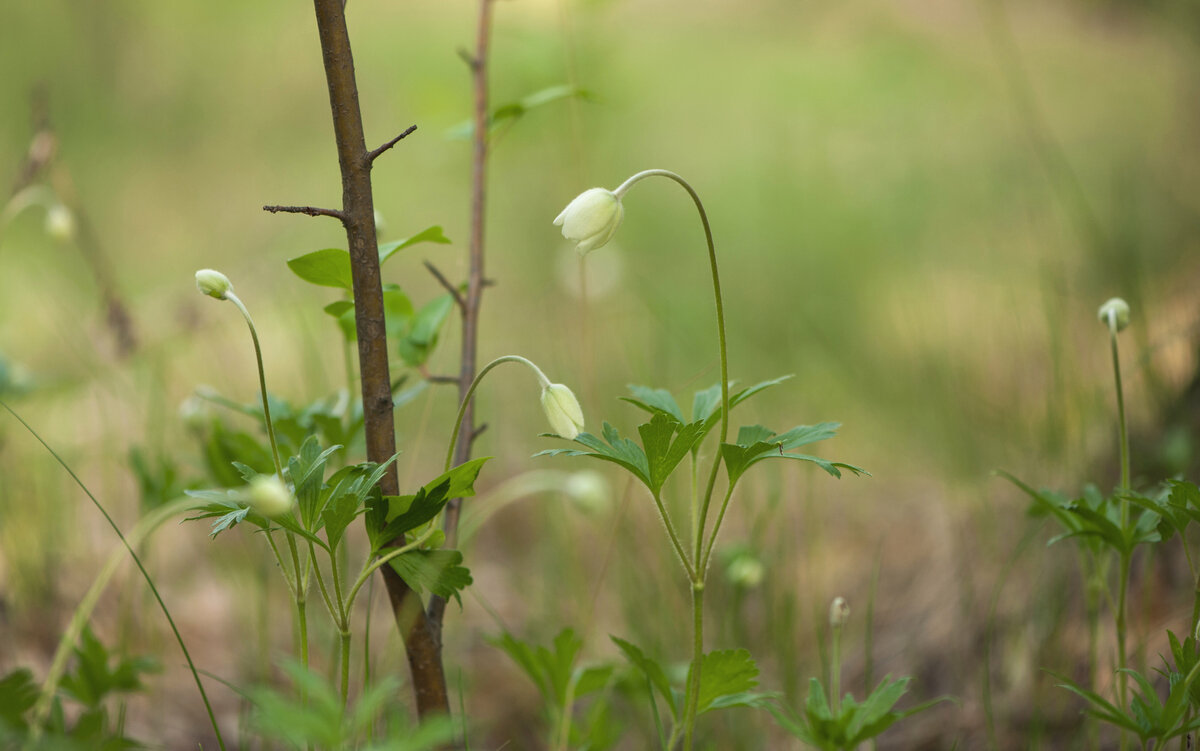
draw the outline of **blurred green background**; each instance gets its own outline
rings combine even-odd
[[[854,648],[846,686],[860,693],[863,671],[915,675],[915,695],[960,697],[884,741],[893,748],[984,748],[990,711],[1000,747],[1070,747],[1078,710],[1039,668],[1073,669],[1081,622],[1077,575],[1063,550],[1013,552],[1028,526],[1020,499],[990,475],[1003,467],[1038,485],[1110,484],[1116,476],[1109,352],[1094,310],[1111,295],[1130,300],[1135,320],[1124,341],[1137,470],[1153,477],[1194,467],[1194,410],[1200,230],[1200,26],[1193,3],[801,0],[511,0],[495,5],[491,93],[496,106],[563,83],[589,93],[536,108],[496,133],[488,192],[487,275],[480,358],[522,353],[579,394],[590,425],[636,426],[635,409],[616,400],[634,382],[685,395],[718,380],[712,298],[701,230],[688,199],[665,181],[642,184],[627,197],[625,226],[611,245],[581,260],[549,222],[575,194],[656,166],[682,173],[704,198],[714,228],[726,297],[732,377],[745,385],[791,372],[797,377],[744,407],[735,424],[845,423],[829,455],[869,468],[874,478],[834,480],[792,466],[765,473],[740,490],[722,547],[753,549],[767,573],[753,588],[725,582],[712,598],[709,647],[747,645],[763,667],[763,684],[801,700],[807,676],[821,671],[817,632],[834,594],[874,616],[872,665]],[[339,332],[320,308],[337,297],[296,279],[285,260],[346,241],[335,221],[263,213],[263,204],[338,205],[340,185],[314,19],[306,3],[44,0],[0,5],[0,175],[15,175],[32,138],[30,91],[44,84],[60,151],[139,337],[132,356],[117,357],[94,278],[75,247],[47,237],[39,208],[19,213],[0,235],[0,356],[27,386],[14,402],[127,525],[140,513],[129,449],[178,462],[181,477],[198,475],[201,458],[175,408],[200,383],[245,403],[255,399],[253,356],[240,318],[194,293],[192,272],[206,266],[228,273],[260,325],[271,391],[301,403],[345,385]],[[448,622],[447,670],[479,726],[480,747],[539,747],[534,689],[481,636],[498,632],[484,602],[517,634],[545,642],[565,624],[587,634],[589,656],[613,656],[605,634],[625,635],[668,659],[685,659],[686,593],[646,497],[601,466],[527,456],[550,446],[529,378],[500,370],[480,394],[484,494],[533,469],[599,469],[610,482],[607,509],[586,514],[555,493],[499,511],[466,554],[477,584]],[[465,277],[470,144],[453,133],[470,115],[470,76],[456,50],[473,46],[475,6],[465,0],[351,1],[348,11],[369,146],[417,123],[420,129],[375,165],[376,203],[390,241],[439,223],[454,244],[407,249],[384,272],[419,304],[442,293],[421,261]],[[0,665],[41,664],[112,537],[28,434],[0,420],[0,637],[18,646]],[[257,540],[235,534],[210,543],[199,526],[165,530],[149,556],[209,669],[238,683],[260,678],[267,655],[288,649],[283,592],[259,590]],[[161,645],[166,665],[158,697],[130,718],[168,746],[204,735],[202,713],[151,609],[126,606],[143,595],[133,578],[106,611],[108,633]],[[402,484],[436,474],[456,404],[449,387],[434,387],[397,413]],[[776,748],[765,717],[740,716],[711,729],[721,748]],[[1188,615],[1167,585],[1134,598],[1148,635]],[[455,371],[459,333],[451,322],[429,372]],[[404,671],[394,637],[378,659]],[[376,633],[389,633],[387,608],[374,608]],[[236,696],[219,698],[235,722]]]

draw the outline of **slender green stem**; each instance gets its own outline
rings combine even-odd
[[[339,626],[344,628],[348,620],[348,616],[349,610],[346,606],[345,601],[342,595],[342,588],[340,582],[340,577],[337,560],[336,551],[331,551],[330,555],[331,577],[340,621]]]
[[[261,347],[254,322],[247,309],[240,299],[231,291],[227,291],[226,298],[238,308],[246,321],[251,334],[255,350],[266,429],[269,437],[274,462],[277,473],[282,480],[283,471],[270,412]]]
[[[297,547],[293,533],[285,531],[292,560],[296,584],[293,595],[296,606],[299,642],[299,648],[302,664],[306,669],[309,664],[309,648],[307,628],[307,612],[306,608],[307,590],[307,578],[302,572],[302,568]]]
[[[289,594],[294,598],[297,594],[297,586],[287,572],[287,567],[280,551],[273,538],[272,531],[269,527],[265,532],[269,545],[275,557],[281,572],[288,586]]]
[[[1127,611],[1127,595],[1131,557],[1130,553],[1122,553],[1120,560],[1120,565],[1118,591],[1118,600],[1116,612],[1116,624],[1118,647],[1118,671],[1123,671],[1127,666]],[[1124,672],[1119,672],[1117,681],[1119,707],[1126,708],[1127,676]]]
[[[324,577],[320,570],[319,566],[314,566],[313,568],[320,592],[329,614],[340,626],[341,620],[340,615],[340,611],[329,595],[326,585],[324,581]],[[310,556],[315,558],[315,546],[309,540]]]
[[[1118,347],[1117,334],[1114,330],[1110,329],[1110,337],[1114,377],[1118,411],[1118,423],[1120,443],[1121,478],[1121,487],[1126,490],[1130,490],[1130,464],[1128,436]],[[1122,501],[1122,526],[1127,525],[1129,510],[1127,501]]]
[[[340,658],[341,678],[341,696],[343,708],[348,704],[348,697],[350,673],[351,641],[351,632],[344,627],[339,633],[341,652]]]
[[[673,525],[662,501],[658,493],[654,493],[653,498],[657,509],[664,524],[673,548],[685,570],[690,581],[696,580],[696,572],[688,558],[681,544]]]
[[[301,597],[297,597],[295,601],[297,616],[299,647],[299,652],[302,666],[307,669],[309,665],[309,645],[306,600]]]
[[[541,370],[532,361],[520,356],[510,355],[496,358],[481,369],[475,377],[462,400],[451,436],[444,465],[444,471],[449,471],[453,461],[454,451],[467,408],[470,403],[476,389],[484,376],[495,367],[506,362],[520,362],[533,369],[538,378],[540,384],[543,388],[552,384]]]
[[[567,751],[569,744],[570,732],[576,688],[576,680],[570,680],[567,689],[556,736],[555,751]]]
[[[346,613],[350,612],[358,592],[376,570],[395,557],[419,548],[423,544],[437,532],[436,528],[431,526],[427,531],[406,545],[392,549],[386,554],[376,559],[365,567],[348,593],[346,600]]]
[[[727,347],[723,303],[715,247],[709,221],[701,200],[693,188],[679,175],[668,170],[652,169],[635,174],[619,186],[614,192],[620,198],[635,184],[648,177],[659,176],[669,178],[684,188],[696,205],[704,230],[709,255],[716,312],[721,375],[721,418],[720,439],[707,484],[699,517],[699,531],[695,540],[697,559],[700,553],[706,519],[721,461],[720,444],[727,442],[729,415],[728,368]]]
[[[697,712],[703,655],[703,600],[704,586],[703,582],[694,581],[692,587],[693,621],[693,655],[687,690],[687,704],[684,717],[684,751],[691,751]]]
[[[730,483],[713,527],[710,538],[699,567],[702,572],[707,571],[708,566],[717,538],[718,534],[727,510],[735,485],[735,483]]]
[[[841,678],[841,645],[842,627],[839,623],[832,626],[832,656],[830,682],[830,703],[834,717],[838,717],[840,712]]]
[[[115,522],[95,496],[61,457],[31,426],[4,401],[0,399],[0,404],[43,446],[84,492],[106,520],[122,543],[142,575],[170,626],[188,665],[205,707],[220,748],[224,751],[225,747],[222,735],[207,695],[186,645],[166,605],[142,562]]]

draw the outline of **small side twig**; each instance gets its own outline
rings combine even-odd
[[[391,148],[400,141],[415,131],[418,127],[414,124],[392,139],[375,149],[368,152],[366,156],[366,160],[368,164],[372,164],[378,157]]]
[[[424,265],[437,280],[452,296],[460,310],[466,311],[466,302],[457,288],[429,261],[425,259]]]
[[[265,205],[262,210],[272,213],[292,213],[303,214],[314,217],[325,216],[338,219],[343,222],[345,221],[345,215],[342,211],[310,206],[297,206]]]

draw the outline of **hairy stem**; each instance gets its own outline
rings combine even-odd
[[[687,704],[684,717],[684,751],[691,751],[698,704],[703,656],[703,600],[704,586],[702,582],[694,581],[692,585],[693,625],[693,652],[691,669],[689,673],[689,684],[687,688]]]

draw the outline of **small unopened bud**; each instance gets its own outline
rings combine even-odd
[[[295,501],[293,494],[279,477],[275,475],[259,475],[250,482],[246,500],[251,509],[257,513],[268,518],[281,516],[291,511]]]
[[[845,625],[849,617],[850,611],[849,607],[844,598],[839,596],[833,600],[830,607],[829,616],[830,626],[835,629],[838,629]]]
[[[579,253],[586,253],[601,247],[609,242],[621,224],[624,212],[620,197],[612,191],[602,188],[592,188],[582,193],[570,202],[554,221],[554,225],[561,226],[563,237],[576,243]]]
[[[568,387],[562,384],[556,384],[550,383],[543,388],[541,396],[541,402],[547,418],[554,432],[561,437],[570,440],[575,439],[584,428],[584,419],[582,410],[577,399]]]
[[[64,204],[56,203],[47,210],[45,221],[45,231],[52,238],[60,242],[68,242],[74,238],[76,226],[75,219],[71,211]]]
[[[1114,297],[1104,303],[1098,311],[1098,319],[1107,326],[1114,334],[1126,328],[1130,322],[1130,307],[1124,299]]]
[[[201,293],[219,300],[226,300],[228,294],[233,291],[233,285],[225,275],[212,269],[203,269],[196,272],[195,277],[197,287]]]

